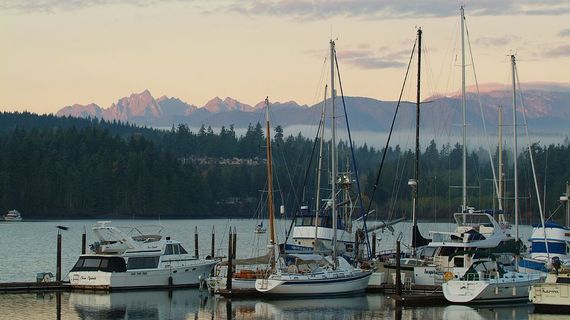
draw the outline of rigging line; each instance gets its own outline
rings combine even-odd
[[[520,85],[520,81],[518,75],[518,69],[515,64],[515,75],[520,99],[520,103],[522,110],[523,119],[524,123],[525,133],[527,140],[529,156],[533,175],[534,185],[536,193],[538,206],[539,208],[539,212],[544,228],[544,214],[542,206],[540,199],[541,199],[539,191],[535,168],[534,160],[531,143],[528,130],[528,124],[526,114],[526,109],[524,104],[523,95],[522,89]]]
[[[318,135],[320,131],[321,130],[317,130],[317,134],[315,138],[307,167],[305,171],[305,173],[302,186],[302,197],[301,202],[304,202],[306,200],[305,198],[307,182],[311,169],[311,163],[313,162],[313,158],[316,150],[318,139]],[[286,243],[290,235],[292,230],[295,223],[295,219],[297,210],[295,210],[292,219],[291,223],[286,235],[285,242]],[[322,124],[322,118],[319,122],[319,129]]]
[[[493,178],[493,183],[495,191],[495,194],[498,200],[499,206],[499,210],[503,210],[502,205],[500,198],[500,196],[495,168],[491,152],[491,145],[487,130],[485,116],[483,110],[478,81],[475,69],[475,65],[470,40],[469,31],[465,22],[465,28],[467,36],[467,40],[468,44],[472,67],[475,83],[479,105],[479,108],[481,113],[481,117],[483,124],[484,133],[486,140],[488,149],[489,161],[490,161]]]
[[[385,161],[385,159],[388,149],[396,119],[399,108],[400,107],[403,93],[405,87],[413,57],[417,42],[417,39],[415,40],[410,56],[410,57],[402,87],[400,93],[397,105],[396,106],[396,110],[393,117],[389,133],[384,149],[380,165],[372,191],[367,209],[365,212],[370,212],[370,211],[380,178]]]
[[[370,259],[372,254],[370,246],[370,241],[368,237],[368,232],[367,228],[366,219],[367,214],[363,211],[364,209],[364,205],[362,201],[360,181],[357,166],[352,138],[348,119],[348,115],[346,110],[346,106],[341,79],[340,71],[338,63],[338,59],[335,52],[334,57],[338,76],[339,86],[341,93],[341,100],[342,100],[345,118],[345,122],[347,127],[348,139],[350,146],[351,154],[357,187],[358,194],[358,198],[360,205],[360,210],[363,223],[363,229],[365,236],[368,258]]]

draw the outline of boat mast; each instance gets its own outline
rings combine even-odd
[[[498,204],[499,210],[503,210],[503,165],[502,152],[503,154],[502,147],[502,138],[503,132],[502,134],[503,124],[503,107],[499,105],[498,109],[499,127],[498,152]],[[499,218],[505,218],[502,213]],[[503,220],[499,222],[504,222]]]
[[[271,259],[271,265],[272,271],[275,267],[274,248],[276,241],[275,236],[274,219],[275,221],[274,212],[273,190],[272,177],[272,164],[271,141],[270,127],[269,114],[269,101],[267,96],[265,100],[266,110],[266,128],[267,132],[266,137],[267,161],[267,173],[268,195],[268,199],[267,203],[269,220],[270,224],[270,246],[272,250]]]
[[[467,155],[466,148],[466,97],[465,93],[466,89],[465,72],[465,29],[465,23],[464,8],[462,5],[460,9],[461,13],[461,39],[462,61],[462,135],[463,143],[462,174],[463,179],[462,182],[462,212],[466,212],[467,208],[467,186],[466,179],[467,174],[466,167],[466,159]]]
[[[514,169],[514,204],[515,226],[515,239],[518,243],[519,239],[518,218],[519,218],[518,197],[518,170],[517,165],[518,163],[517,158],[518,154],[517,137],[517,130],[516,107],[516,77],[515,73],[516,67],[516,60],[515,55],[511,55],[512,78],[513,86],[513,135]],[[517,256],[517,271],[518,269],[518,254]]]
[[[322,126],[319,128],[320,132],[320,144],[318,165],[317,172],[317,179],[315,207],[315,235],[313,247],[313,251],[315,252],[317,247],[318,235],[319,216],[320,208],[320,194],[321,176],[323,153],[323,146],[325,125],[326,119],[325,115],[326,109],[326,103],[327,91],[328,87],[325,85],[323,105],[321,116],[321,122]]]
[[[418,60],[417,83],[416,110],[416,134],[415,157],[415,179],[411,182],[413,194],[413,201],[412,224],[412,253],[413,257],[416,257],[417,237],[415,236],[415,232],[417,228],[417,220],[419,184],[419,169],[420,143],[419,139],[420,121],[420,107],[421,81],[421,47],[422,31],[419,27],[417,32],[418,42]]]
[[[337,236],[337,221],[336,198],[336,181],[337,177],[336,158],[336,150],[335,105],[335,89],[334,85],[335,71],[335,42],[330,39],[330,49],[331,71],[331,124],[332,137],[331,158],[331,173],[332,177],[331,182],[332,188],[331,186],[332,218],[333,235],[332,252],[334,267],[336,269],[338,263],[336,250]]]

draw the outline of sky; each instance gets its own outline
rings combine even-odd
[[[333,0],[209,0],[0,0],[0,111],[29,111],[39,113],[54,113],[66,105],[95,103],[105,109],[122,97],[148,89],[155,98],[166,94],[200,107],[214,97],[231,97],[252,106],[269,96],[271,101],[291,101],[311,105],[319,101],[328,69],[326,60],[330,39],[335,39],[344,92],[351,96],[361,96],[397,101],[418,26],[422,28],[425,65],[422,75],[424,84],[423,97],[457,90],[459,75],[459,8],[463,3],[478,83],[509,83],[509,54],[517,53],[519,76],[522,82],[538,82],[570,84],[570,1],[564,0],[476,0],[468,1],[440,0],[407,1],[393,0],[365,0],[355,1]]]

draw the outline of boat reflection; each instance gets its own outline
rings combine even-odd
[[[209,309],[206,306],[210,297],[206,291],[194,290],[175,290],[171,291],[116,292],[104,293],[80,292],[74,292],[70,293],[69,300],[70,309],[74,311],[79,319],[185,319],[189,317],[194,318],[198,316],[202,310]]]
[[[489,306],[471,307],[460,305],[451,305],[446,307],[443,311],[443,319],[479,320],[486,319],[528,319],[533,309],[532,304],[522,304],[518,305],[505,305]]]

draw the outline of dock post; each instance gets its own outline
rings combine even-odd
[[[211,255],[210,255],[213,260],[215,256],[215,229],[214,225],[212,229],[211,240]]]
[[[232,249],[233,259],[236,259],[237,247],[237,233],[236,228],[234,225],[233,234],[233,240]]]
[[[396,296],[400,297],[402,293],[401,275],[400,270],[401,270],[400,265],[400,242],[399,239],[396,243],[396,275],[395,280],[396,278],[395,288],[395,292]]]
[[[85,254],[86,252],[86,230],[84,225],[84,228],[82,236],[82,243],[81,254]]]
[[[57,282],[61,282],[61,260],[62,240],[62,236],[60,231],[58,231],[57,240],[57,252],[56,271],[56,280]]]
[[[198,230],[196,225],[195,227],[194,242],[195,250],[195,254],[194,254],[197,259],[199,256],[199,249],[198,234]]]
[[[230,293],[232,289],[232,281],[233,273],[232,258],[233,254],[232,250],[233,244],[233,237],[231,227],[230,228],[228,246],[228,259],[227,270],[227,274],[226,291],[227,289]]]
[[[377,241],[376,234],[374,231],[372,234],[372,256],[375,257],[376,257],[376,243]]]

